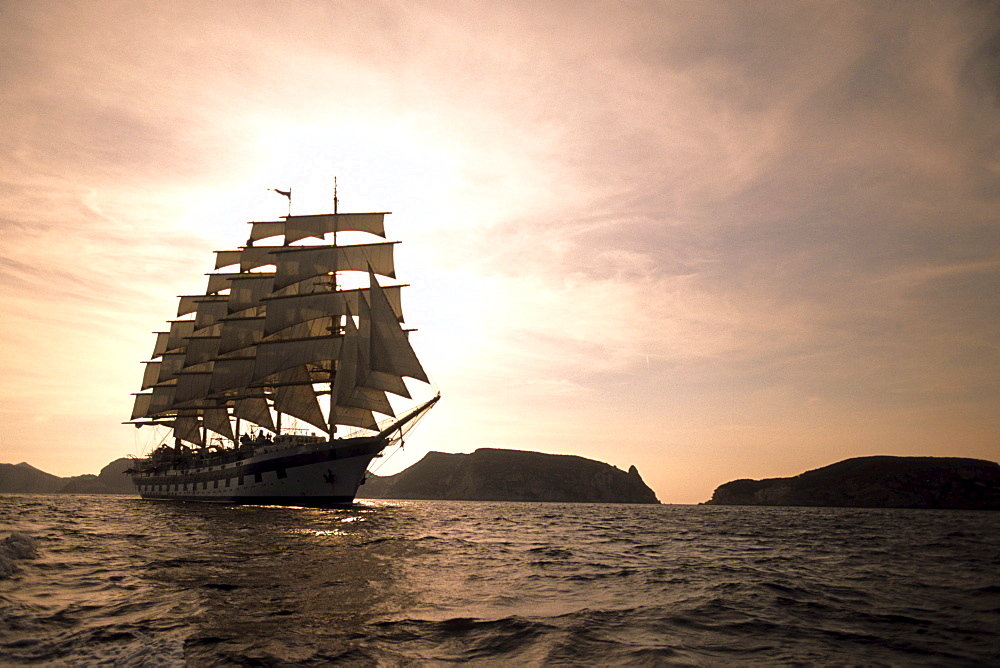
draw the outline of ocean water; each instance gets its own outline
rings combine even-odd
[[[705,665],[739,664],[1000,665],[1000,513],[936,511],[404,501],[370,501],[345,510],[218,506],[98,496],[0,495],[0,540],[13,531],[30,537],[38,556],[9,550],[0,569],[0,663],[159,665],[420,665],[456,662],[501,665]]]

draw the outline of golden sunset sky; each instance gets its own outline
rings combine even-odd
[[[182,2],[6,0],[0,11],[0,462],[29,464],[59,476],[94,473],[114,458],[141,453],[145,431],[125,425],[158,329],[176,313],[177,295],[202,292],[217,250],[240,246],[252,220],[274,220],[286,212],[285,200],[266,189],[293,187],[293,213],[331,211],[333,177],[338,176],[341,211],[387,211],[388,237],[403,240],[396,259],[412,343],[444,396],[384,474],[412,463],[429,450],[464,452],[487,446],[579,455],[626,468],[633,463],[663,502],[696,503],[729,479],[788,476],[849,457],[877,454],[1000,457],[1000,4],[984,2],[445,2],[399,1]]]

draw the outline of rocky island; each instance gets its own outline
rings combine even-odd
[[[869,456],[849,459],[793,477],[758,480],[743,479],[726,483],[718,487],[708,505],[809,506],[945,509],[1000,510],[1000,465],[986,460],[951,457],[923,457]]]
[[[68,477],[61,477],[50,474],[35,468],[25,462],[17,464],[0,464],[0,493],[65,493],[88,494],[135,494],[135,488],[129,477],[123,474],[133,461],[127,458],[122,458],[112,462],[106,466],[96,475],[90,474]]]
[[[577,456],[544,454],[535,452],[502,449],[482,448],[470,454],[428,453],[418,462],[400,473],[390,476],[371,476],[358,490],[358,498],[379,498],[445,500],[576,502],[590,503],[629,503],[658,504],[655,493],[645,484],[634,466],[626,472],[607,464]]]

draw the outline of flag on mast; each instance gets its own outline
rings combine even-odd
[[[291,216],[291,198],[292,190],[289,186],[288,190],[283,190],[271,188],[269,190],[273,191],[281,195],[285,196],[288,200],[288,215]]]

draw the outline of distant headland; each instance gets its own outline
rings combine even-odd
[[[726,483],[718,487],[707,505],[806,506],[939,509],[1000,510],[1000,464],[984,460],[952,457],[921,457],[869,456],[849,459],[792,477],[757,480],[743,479]]]
[[[105,466],[97,475],[90,474],[68,477],[59,477],[37,469],[25,462],[17,464],[0,464],[0,493],[54,493],[87,494],[136,494],[131,478],[123,474],[133,461],[127,458],[120,458]]]
[[[418,462],[400,473],[387,477],[371,476],[357,491],[360,498],[499,501],[521,501],[659,504],[655,494],[643,481],[634,465],[626,472],[604,463],[573,455],[557,455],[506,449],[481,448],[470,454],[457,454],[429,452]]]

